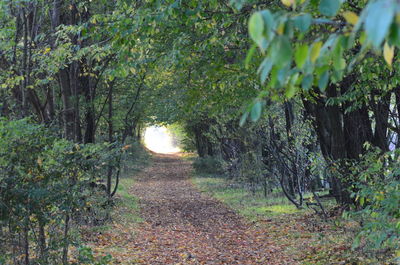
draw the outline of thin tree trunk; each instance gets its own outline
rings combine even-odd
[[[29,265],[30,263],[30,258],[29,247],[30,249],[29,242],[29,220],[26,220],[26,223],[24,227],[24,257],[25,265]]]
[[[48,99],[47,106],[46,104],[49,120],[51,122],[55,120],[55,107],[54,89],[52,85],[52,87],[48,86],[47,89],[47,101]]]
[[[27,114],[27,102],[26,91],[28,84],[28,72],[27,68],[28,68],[27,64],[28,60],[28,19],[24,9],[22,9],[23,23],[23,50],[22,65],[22,69],[24,78],[22,82],[21,90],[22,100],[22,116],[26,116]]]
[[[69,226],[70,218],[69,213],[67,213],[65,218],[64,235],[64,243],[63,250],[62,261],[63,265],[67,265],[68,263],[68,257],[69,241],[68,236],[69,230]]]
[[[59,70],[58,77],[61,90],[61,98],[63,106],[62,115],[62,119],[64,130],[64,137],[70,140],[74,140],[75,128],[74,126],[75,122],[75,116],[74,107],[71,103],[71,97],[72,93],[71,88],[70,75],[69,71],[72,71],[71,67],[69,66]],[[57,27],[61,24],[61,13],[62,1],[58,0],[54,0],[52,10],[52,17],[51,22],[52,30],[55,31]]]
[[[294,116],[292,103],[288,101],[284,103],[285,120],[286,124],[286,131],[287,137],[289,154],[290,152],[293,156],[296,155],[296,148],[294,144],[294,137],[292,133],[292,129],[294,121]],[[299,177],[298,174],[297,166],[295,162],[293,162],[291,166],[292,166],[292,170],[293,174],[287,175],[289,188],[288,191],[293,197],[295,196],[296,188],[299,193],[300,197],[302,197],[301,191],[299,186],[297,185]]]
[[[40,257],[42,262],[44,262],[44,264],[47,264],[47,253],[46,240],[45,229],[45,225],[43,221],[39,220],[39,241]]]
[[[81,142],[82,140],[82,135],[80,123],[79,104],[78,82],[79,78],[78,76],[79,74],[79,67],[78,62],[72,62],[70,66],[70,73],[69,71],[70,76],[69,81],[70,79],[71,96],[73,103],[74,122],[73,123],[74,137],[74,141],[77,142]]]
[[[111,84],[109,89],[108,110],[108,140],[111,145],[113,142],[113,95],[113,84]],[[113,171],[113,165],[109,165],[108,167],[107,182],[107,193],[110,199],[111,195],[112,175]]]
[[[96,128],[95,119],[95,109],[93,99],[94,101],[94,94],[93,89],[91,86],[90,77],[88,76],[84,76],[80,79],[81,85],[82,90],[83,88],[85,98],[86,108],[85,120],[86,124],[84,139],[84,143],[94,143],[95,141],[95,132]]]

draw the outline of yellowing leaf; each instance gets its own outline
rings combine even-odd
[[[293,5],[294,4],[294,0],[281,0],[281,1],[284,5],[289,7]]]
[[[277,31],[277,33],[280,35],[282,35],[284,31],[285,24],[283,23],[282,23],[278,26]]]
[[[50,52],[51,50],[51,48],[47,47],[48,48],[44,49],[43,54],[46,54]]]
[[[122,150],[126,150],[130,148],[132,146],[130,145],[126,145],[122,147]]]
[[[386,42],[384,46],[384,51],[383,49],[384,54],[384,58],[386,62],[387,62],[389,66],[392,66],[392,64],[394,56],[394,46],[388,46],[390,45]]]
[[[311,49],[310,58],[311,62],[314,64],[318,57],[319,57],[322,45],[322,42],[321,41],[314,43],[314,44]]]
[[[353,12],[349,11],[347,11],[343,13],[343,16],[349,24],[356,25],[358,21],[359,18],[357,14]]]

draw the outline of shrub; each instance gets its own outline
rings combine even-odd
[[[193,166],[197,173],[202,174],[213,174],[222,175],[225,171],[225,165],[222,159],[210,156],[206,156],[206,157],[197,157],[193,163]]]
[[[105,194],[99,194],[93,191],[90,184],[99,180],[105,167],[109,165],[104,161],[110,156],[106,153],[109,149],[109,145],[80,145],[55,137],[43,126],[31,124],[27,119],[13,121],[0,120],[0,232],[5,242],[1,242],[0,255],[4,257],[17,256],[22,260],[30,259],[34,264],[57,264],[66,263],[68,246],[74,242],[70,232],[73,222],[81,219],[89,209],[99,205],[104,205],[107,200]],[[95,200],[92,199],[98,194]]]
[[[105,265],[110,264],[110,263],[112,259],[111,255],[102,256],[97,258],[93,255],[93,252],[91,248],[83,246],[78,249],[79,254],[78,255],[78,263],[75,264],[84,265],[84,264],[91,265]]]
[[[368,249],[382,250],[386,249],[393,250],[400,250],[400,244],[400,150],[383,153],[378,150],[370,150],[363,158],[361,162],[352,166],[353,173],[357,176],[358,180],[353,186],[353,197],[356,202],[358,209],[352,216],[358,219],[362,225],[361,230],[354,242],[354,247],[358,247],[364,240]]]

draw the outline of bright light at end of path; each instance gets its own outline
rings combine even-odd
[[[146,128],[144,136],[144,143],[147,148],[154,152],[159,153],[175,153],[180,152],[180,149],[174,143],[173,136],[169,133],[167,128],[163,127],[156,126],[152,126],[147,128]]]

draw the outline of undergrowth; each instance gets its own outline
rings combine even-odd
[[[292,256],[302,264],[391,264],[371,256],[367,257],[361,249],[356,251],[351,248],[353,239],[356,234],[358,227],[356,223],[350,220],[344,220],[340,215],[333,215],[328,220],[324,220],[321,216],[316,215],[311,209],[306,208],[302,209],[298,209],[287,200],[278,190],[273,190],[266,198],[260,189],[254,193],[243,184],[238,183],[223,177],[207,174],[198,174],[194,173],[191,179],[192,183],[200,190],[208,194],[218,200],[224,203],[243,216],[257,227],[263,227],[267,236],[273,239],[277,245],[285,245],[284,250],[286,254]],[[334,202],[330,199],[323,202],[328,211],[333,209]],[[304,199],[308,200],[311,198],[311,194],[306,194]]]
[[[119,213],[116,217],[119,219],[116,221],[128,222],[133,224],[141,222],[142,218],[140,217],[139,204],[137,199],[129,192],[129,188],[132,187],[135,181],[133,176],[142,170],[149,165],[150,161],[150,155],[141,144],[137,143],[133,143],[127,151],[123,159],[122,164],[120,183],[117,192],[119,200],[117,209]]]
[[[132,176],[130,177],[125,177],[121,178],[117,193],[119,198],[118,203],[119,213],[116,217],[116,221],[120,221],[132,223],[138,223],[142,221],[142,218],[140,217],[139,204],[137,199],[133,195],[129,193],[129,187],[133,186],[134,180]]]
[[[123,249],[113,248],[103,248],[99,247],[102,241],[106,241],[115,236],[113,231],[125,227],[126,233],[133,233],[133,227],[142,222],[143,221],[140,215],[139,203],[137,198],[130,193],[130,188],[134,185],[135,181],[134,176],[150,164],[150,155],[140,143],[134,143],[127,146],[127,150],[122,158],[122,162],[119,183],[116,195],[114,201],[114,206],[111,212],[109,221],[103,225],[99,226],[90,227],[86,229],[85,243],[87,243],[88,247],[84,249],[85,257],[89,257],[88,260],[95,260],[97,263],[92,264],[103,264],[96,261],[100,260],[104,260],[104,264],[112,264],[112,258],[107,258],[110,252],[112,257],[118,253],[123,253]]]

